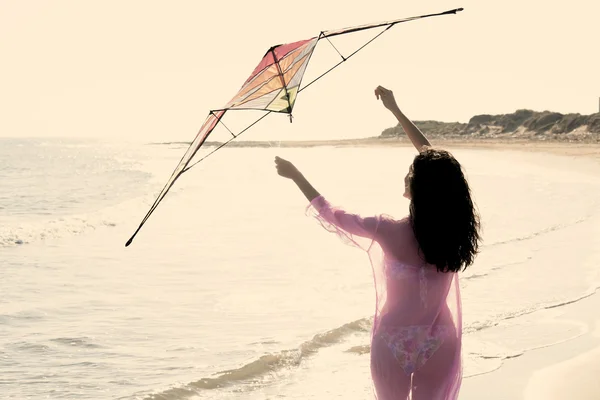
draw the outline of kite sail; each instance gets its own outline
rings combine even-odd
[[[291,43],[273,46],[265,53],[260,62],[235,95],[226,105],[221,108],[210,111],[205,121],[164,187],[132,236],[127,242],[126,247],[130,245],[143,226],[173,185],[182,174],[236,138],[271,113],[281,113],[288,114],[291,122],[293,108],[299,93],[340,65],[392,27],[400,23],[430,17],[453,14],[463,10],[463,7],[439,13],[423,15],[390,21],[358,26],[335,30],[323,31],[316,37]],[[314,51],[319,41],[326,39],[333,46],[329,38],[340,35],[366,30],[383,27],[384,29],[349,55],[344,57],[340,52],[341,60],[326,71],[301,88],[302,79]],[[263,115],[236,135],[221,122],[226,112],[235,110],[257,110],[264,111]],[[232,138],[226,141],[202,158],[190,164],[197,152],[211,133],[220,122],[231,132]]]

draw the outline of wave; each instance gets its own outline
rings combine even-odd
[[[323,348],[338,343],[345,338],[353,334],[369,332],[372,325],[372,318],[365,318],[350,322],[332,330],[318,334],[295,349],[285,350],[272,354],[266,354],[253,361],[238,368],[217,372],[215,377],[205,378],[187,384],[181,387],[176,387],[148,396],[145,400],[173,400],[182,399],[197,395],[199,391],[217,389],[252,380],[256,381],[269,375],[298,367],[304,359],[311,356]],[[260,382],[266,382],[263,378]]]
[[[504,348],[500,348],[492,343],[487,342],[486,348],[477,352],[470,352],[467,356],[473,364],[479,364],[478,359],[485,363],[483,368],[479,367],[477,372],[465,373],[464,379],[488,374],[497,370],[503,366],[506,360],[517,358],[526,354],[531,351],[550,347],[568,342],[584,335],[586,331],[582,330],[554,342],[523,347],[518,349]],[[542,305],[506,315],[497,320],[473,324],[462,332],[466,334],[472,333],[496,326],[501,325],[502,321],[508,320],[543,310],[551,309],[576,303],[596,294],[600,289],[600,287],[596,287],[583,294],[575,298],[563,300],[548,304]],[[490,344],[492,348],[487,348]]]
[[[576,303],[592,296],[600,290],[600,286],[592,288],[578,297],[563,300],[552,303],[542,303],[538,305],[520,310],[495,316],[493,320],[472,323],[468,326],[463,328],[463,334],[467,334],[472,333],[496,326],[505,321],[534,313],[542,310],[546,310],[560,307]]]
[[[118,210],[130,201],[127,201],[118,205],[97,211],[42,220],[27,222],[19,222],[12,224],[5,224],[0,227],[0,247],[15,247],[50,239],[58,239],[66,236],[77,235],[100,228],[115,227],[120,221],[118,217]]]
[[[0,248],[18,246],[49,239],[56,239],[79,234],[99,228],[111,227],[132,220],[124,218],[134,212],[138,215],[140,207],[150,206],[164,183],[160,178],[163,166],[169,158],[164,150],[152,151],[123,143],[107,143],[95,140],[34,140],[24,141],[27,147],[54,147],[34,166],[21,162],[9,162],[10,167],[1,174],[8,182],[7,194],[0,201],[6,212],[0,218]],[[9,154],[17,161],[30,154]],[[35,170],[35,174],[22,174],[22,168]]]
[[[522,356],[529,352],[554,346],[565,343],[583,336],[586,332],[579,332],[579,333],[563,339],[551,343],[528,347],[524,349],[516,350],[511,350],[505,349],[506,353],[504,354],[488,355],[476,353],[470,353],[469,356],[481,359],[482,360],[492,360],[497,361],[495,367],[483,371],[466,374],[462,378],[469,378],[488,374],[500,369],[506,360],[517,358]]]
[[[524,264],[531,260],[532,258],[530,255],[522,260],[508,263],[504,263],[496,264],[491,267],[485,272],[479,273],[475,273],[462,277],[461,279],[466,281],[476,279],[483,278],[489,276],[491,272],[512,266]]]
[[[315,354],[321,349],[338,343],[353,334],[370,332],[373,318],[363,318],[345,324],[337,328],[316,335],[296,348],[263,355],[256,359],[237,368],[218,372],[212,377],[203,378],[178,387],[172,387],[161,392],[148,395],[144,400],[178,400],[196,396],[202,391],[223,389],[238,384],[265,385],[277,378],[278,374],[284,373],[300,366],[303,360]],[[463,328],[463,334],[470,334],[499,325],[504,321],[543,310],[569,305],[585,299],[600,291],[600,285],[578,297],[538,306],[498,316],[493,320],[477,322]],[[489,361],[497,360],[498,364],[491,369],[467,375],[465,378],[489,373],[499,368],[505,360],[520,357],[529,351],[550,346],[574,339],[570,337],[559,342],[517,350],[503,349],[506,351],[485,351],[481,353],[469,353],[470,356]],[[344,352],[360,355],[369,354],[371,345],[366,344],[349,347]]]
[[[58,219],[41,222],[20,224],[17,226],[4,226],[0,228],[0,247],[14,247],[48,239],[56,239],[65,236],[65,234],[80,234],[89,230],[101,227],[110,227],[115,226],[114,222],[100,218],[95,218],[91,215],[86,216],[58,218]]]
[[[502,241],[491,243],[487,245],[482,246],[482,248],[488,248],[517,242],[529,240],[533,239],[539,236],[577,225],[586,221],[592,217],[592,214],[590,214],[571,222],[558,224],[553,225],[541,230],[532,233],[527,235],[517,237]]]
[[[370,345],[358,345],[360,346],[355,346],[350,348],[345,351],[348,353],[354,353],[360,355],[370,353]]]
[[[149,207],[156,197],[157,193],[136,195],[117,204],[107,206],[94,211],[74,214],[25,222],[15,220],[0,225],[0,248],[15,247],[31,244],[46,240],[60,239],[66,237],[79,235],[99,229],[112,228],[124,223],[131,223],[131,216],[133,211],[139,214],[139,208]],[[172,197],[180,191],[174,189]]]
[[[58,338],[50,339],[51,342],[56,343],[62,345],[73,347],[88,348],[102,348],[102,346],[91,342],[92,339],[88,337],[62,337]]]

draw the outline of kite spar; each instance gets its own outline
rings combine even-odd
[[[210,111],[205,121],[164,187],[132,236],[126,243],[126,247],[130,245],[143,226],[173,185],[182,174],[212,154],[238,137],[247,130],[273,112],[288,114],[291,122],[293,108],[298,94],[353,56],[392,27],[398,24],[425,18],[453,14],[463,10],[463,7],[439,13],[416,16],[402,19],[321,32],[318,36],[312,38],[291,43],[272,46],[265,54],[252,73],[232,99],[222,108]],[[329,38],[342,35],[376,28],[385,28],[372,38],[349,55],[344,57],[340,52],[341,60],[309,83],[300,89],[302,79],[314,50],[319,41],[326,39],[337,50]],[[233,110],[258,110],[266,113],[236,135],[222,122],[225,113]],[[217,147],[205,156],[189,165],[193,158],[211,133],[219,123],[223,124],[227,130],[231,133],[232,137]]]

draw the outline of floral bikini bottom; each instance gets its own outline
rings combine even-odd
[[[433,327],[428,326],[414,325],[416,326],[392,327],[380,326],[376,335],[384,341],[407,375],[412,374],[425,364],[428,359],[438,350],[444,341],[454,330],[452,326],[441,325]]]

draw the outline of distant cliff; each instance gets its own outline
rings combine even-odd
[[[484,114],[472,117],[468,123],[429,121],[414,121],[417,126],[427,135],[431,138],[472,141],[479,139],[519,140],[600,143],[600,113],[588,115],[572,114],[562,114],[548,111],[538,112],[527,110],[518,110],[513,114],[491,115]],[[267,148],[278,147],[350,146],[371,145],[382,145],[390,142],[390,140],[381,140],[398,138],[400,142],[407,139],[401,126],[397,125],[384,130],[379,136],[359,139],[315,140],[293,141],[232,141],[226,147],[263,147]],[[207,147],[223,146],[223,142],[215,141],[208,141],[203,144]],[[189,145],[190,142],[153,143],[155,144],[172,145]]]
[[[427,135],[437,136],[460,137],[468,136],[473,137],[528,137],[541,139],[580,138],[600,138],[600,113],[588,115],[574,114],[563,114],[549,111],[539,112],[528,110],[517,110],[514,114],[490,115],[486,114],[473,116],[468,123],[428,121],[414,121],[416,125]],[[385,129],[379,137],[388,138],[404,135],[401,125]]]

